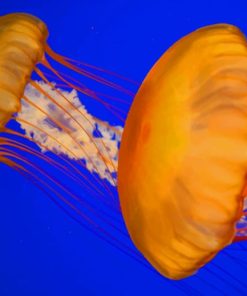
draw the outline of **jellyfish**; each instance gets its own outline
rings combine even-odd
[[[18,172],[41,190],[67,214],[90,231],[102,239],[138,260],[140,256],[132,246],[120,214],[120,208],[116,192],[117,155],[121,137],[124,112],[128,105],[125,98],[133,95],[130,90],[108,78],[113,76],[118,81],[130,82],[121,76],[94,66],[73,60],[58,54],[51,49],[47,43],[48,30],[44,22],[32,15],[21,13],[0,16],[0,161]],[[115,123],[111,124],[106,120],[102,120],[92,114],[82,101],[90,100],[104,108],[102,113],[107,112],[114,115]],[[97,91],[92,88],[92,83],[97,83]],[[109,94],[105,89],[112,89]],[[123,94],[122,100],[118,94]]]
[[[244,206],[244,199],[246,195],[247,145],[247,45],[245,37],[236,26],[224,24],[209,26],[196,30],[178,41],[166,51],[149,72],[138,92],[130,109],[123,133],[119,155],[118,178],[118,188],[123,216],[132,239],[137,247],[151,264],[163,275],[172,279],[180,279],[190,276],[212,259],[219,251],[233,242],[246,239],[246,224],[237,222],[245,217]]]
[[[37,112],[43,112],[47,120],[49,120],[49,112],[52,108],[53,118],[51,120],[62,129],[69,131],[71,136],[73,128],[77,127],[70,126],[72,119],[80,126],[83,122],[79,122],[78,115],[70,115],[70,110],[76,109],[84,120],[83,126],[84,138],[89,138],[91,137],[90,124],[93,131],[96,124],[101,134],[106,133],[107,128],[106,124],[98,122],[99,120],[94,121],[79,102],[76,97],[76,93],[75,89],[79,89],[83,92],[89,94],[89,91],[73,84],[67,80],[51,66],[45,57],[44,52],[51,55],[54,59],[65,65],[72,68],[76,68],[62,57],[53,52],[46,43],[48,32],[44,23],[38,19],[32,16],[24,14],[13,14],[1,17],[1,80],[0,126],[4,127],[13,114],[20,112],[18,119],[20,122],[23,117],[31,122],[31,118],[39,117],[39,128],[43,127],[40,116]],[[66,97],[57,88],[54,92],[54,85],[48,81],[44,72],[35,67],[38,62],[44,65],[56,75],[65,83],[74,87],[73,92]],[[29,81],[34,68],[38,75],[42,78],[42,82]],[[107,168],[111,173],[113,170],[113,165],[114,155],[110,162],[106,156],[102,157],[104,162],[108,162]],[[30,101],[29,96],[39,98],[40,106],[43,102],[43,110]],[[66,101],[62,107],[62,103],[56,103],[54,98],[55,94]],[[58,109],[60,108],[66,116],[62,118],[63,114]],[[107,147],[110,155],[111,146],[109,141],[110,146]],[[99,154],[101,153],[95,144],[95,148]],[[89,150],[94,148],[90,147],[85,153],[90,153]],[[21,97],[24,101],[21,109]],[[28,127],[21,123],[27,131]],[[23,98],[22,96],[26,87],[26,91]],[[84,147],[87,141],[84,139]],[[93,168],[99,172],[99,168]],[[40,99],[43,97],[46,102]],[[96,93],[91,95],[96,97]],[[83,141],[81,137],[78,141]]]

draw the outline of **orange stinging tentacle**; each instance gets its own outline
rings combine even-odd
[[[114,83],[96,75],[78,67],[70,63],[62,56],[56,53],[47,45],[46,44],[45,52],[56,61],[68,68],[76,72],[94,80],[98,82],[106,85],[117,90],[127,94],[133,97],[135,94],[128,90]]]
[[[95,195],[95,191],[91,190],[93,189],[85,182],[84,184],[80,178],[76,178],[67,167],[62,165],[51,158],[42,153],[39,152],[24,144],[19,142],[12,139],[11,139],[0,137],[0,142],[2,138],[3,139],[5,140],[3,144],[5,147],[5,145],[13,147],[18,148],[18,149],[31,154],[45,161],[56,168],[60,171],[62,172],[79,184],[82,188],[86,187],[87,189],[92,191],[91,193],[94,195]]]
[[[126,105],[131,105],[130,101],[128,100],[121,99],[117,97],[109,95],[93,90],[87,88],[83,83],[69,75],[64,73],[64,72],[59,71],[59,74],[67,80],[73,82],[73,84],[79,86],[81,90],[82,89],[86,91],[88,91],[89,94],[95,94],[99,99],[101,96],[104,97],[111,99],[110,100],[125,104]],[[57,79],[58,77],[49,73],[42,71],[43,74],[47,77],[54,78],[52,79]],[[120,109],[117,110],[121,111]],[[122,113],[124,114],[123,110]],[[68,86],[67,83],[66,86]],[[112,107],[114,107],[113,105]],[[56,84],[57,86],[57,83]]]
[[[11,151],[11,152],[7,149],[3,148],[2,151],[4,151],[6,156],[14,157],[15,158],[23,162],[39,172],[41,174],[44,176],[59,188],[63,190],[69,196],[74,200],[84,205],[84,207],[105,223],[120,233],[125,236],[127,236],[127,233],[122,231],[121,229],[105,218],[97,212],[94,208],[90,206],[85,202],[81,199],[80,199],[74,194],[59,182],[51,176],[31,162],[22,156],[20,156],[16,153]],[[66,199],[61,195],[60,194],[60,198],[67,204],[71,206],[73,206],[73,210],[79,214],[81,215],[82,213],[84,220],[85,218],[89,219],[89,217],[83,214],[76,206],[72,204]],[[93,224],[102,230],[105,230],[102,228],[92,220],[90,219]],[[49,186],[48,184],[45,186]]]
[[[59,54],[60,57],[65,60],[71,63],[75,63],[75,64],[84,66],[84,67],[92,69],[100,72],[105,73],[114,77],[120,78],[121,80],[126,81],[134,85],[139,86],[140,84],[140,83],[136,81],[123,76],[117,73],[101,68],[84,62],[75,60]],[[52,52],[57,55],[59,55],[55,52],[47,45],[46,50],[49,47],[50,52]]]
[[[85,179],[86,183],[88,183],[89,184],[85,186],[94,192],[95,197],[97,197],[101,199],[101,203],[102,201],[106,206],[111,208],[115,211],[119,212],[119,209],[117,208],[111,203],[107,200],[103,199],[104,196],[102,192],[96,187],[94,183],[93,183],[74,166],[66,159],[58,155],[58,157],[59,157],[75,170],[78,175]],[[37,142],[33,140],[28,137],[17,132],[13,131],[9,129],[6,129],[6,133],[12,134],[32,141],[35,143]],[[29,124],[33,127],[34,127],[31,123]],[[27,124],[29,123],[25,121],[26,125]],[[43,132],[42,128],[41,130],[40,128],[41,132]],[[82,166],[84,167],[84,165],[82,162]],[[85,183],[83,181],[83,187]],[[59,142],[59,144],[60,144],[62,145],[63,144]],[[50,135],[46,133],[48,136]],[[46,146],[43,147],[46,148]],[[79,180],[81,181],[80,178]]]
[[[13,147],[18,149],[19,150],[27,152],[46,161],[50,164],[52,163],[50,158],[46,156],[41,154],[27,146],[22,144],[21,146],[19,142],[4,138],[6,139],[4,146]],[[123,232],[113,224],[105,219],[103,216],[98,214],[95,210],[91,204],[90,207],[87,203],[89,202],[84,202],[83,199],[80,199],[75,195],[71,193],[73,199],[82,204],[90,211],[100,218],[103,221],[107,223],[114,228],[120,232]],[[6,153],[10,153],[14,154],[11,150],[11,153],[8,148],[2,147],[1,146],[1,151]],[[53,182],[55,180],[43,171],[43,174],[47,177],[51,178]],[[59,186],[65,191],[66,191],[64,186]],[[22,161],[26,160],[25,159],[25,158],[20,156]],[[101,208],[100,211],[102,214],[106,215],[102,210]],[[57,167],[57,165],[53,164],[54,167]],[[56,185],[58,185],[58,183],[56,180]],[[37,166],[34,167],[37,169]],[[65,173],[64,170],[63,173]],[[68,192],[69,191],[65,192],[68,193]]]
[[[48,133],[44,130],[23,119],[20,119],[19,117],[18,121],[26,124],[31,126],[31,127],[36,129],[43,133],[49,137],[60,145],[70,153],[76,158],[76,155],[67,147],[61,142]],[[88,179],[79,171],[78,170],[78,174],[89,182],[90,186],[91,186],[95,189],[94,190],[98,191],[97,187],[92,183],[91,183],[89,179]],[[86,169],[86,167],[84,163],[79,160],[79,164],[85,169]],[[35,139],[30,139],[29,137],[22,135],[26,138],[30,140],[31,140],[36,143],[34,140]],[[19,133],[12,131],[11,131],[14,135],[15,134],[19,135]],[[93,174],[93,178],[97,181],[96,177]],[[101,194],[102,194],[100,191],[98,192]],[[9,131],[10,133],[10,130],[8,130]]]
[[[52,72],[62,81],[66,83],[70,87],[73,89],[75,89],[83,94],[87,95],[87,96],[91,97],[100,103],[121,121],[124,122],[124,119],[115,112],[121,112],[121,110],[114,106],[112,106],[101,99],[94,93],[91,91],[87,89],[88,90],[85,90],[71,83],[61,76],[58,71],[57,71],[50,65],[48,61],[44,59],[43,61],[42,59],[42,64],[46,67]],[[111,110],[114,109],[115,109],[115,111]]]

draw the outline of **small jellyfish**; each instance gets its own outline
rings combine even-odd
[[[33,139],[40,147],[42,151],[48,150],[65,154],[73,159],[84,159],[87,169],[92,172],[96,172],[101,178],[106,179],[113,185],[117,182],[113,176],[116,172],[118,146],[120,139],[122,128],[118,126],[114,127],[103,121],[91,115],[80,101],[77,93],[81,91],[83,95],[91,97],[102,104],[108,109],[114,113],[114,107],[102,100],[96,91],[91,90],[80,82],[55,68],[50,64],[56,62],[66,68],[111,87],[119,88],[121,87],[82,68],[79,64],[54,52],[47,44],[48,31],[45,23],[32,15],[17,13],[0,17],[0,129],[6,133],[12,132],[6,128],[9,121],[14,118],[26,132],[26,136]],[[35,73],[39,80],[31,79],[31,73]],[[2,162],[6,154],[2,149],[1,158]],[[59,84],[67,89],[59,88]],[[43,69],[37,65],[43,65]]]
[[[133,94],[118,81],[128,81],[121,76],[88,64],[76,61],[54,52],[47,43],[48,31],[46,24],[38,18],[28,14],[17,13],[0,16],[0,162],[8,165],[17,171],[44,192],[63,210],[70,216],[96,235],[123,251],[131,254],[138,259],[140,257],[136,250],[126,245],[127,234],[120,212],[116,189],[116,179],[118,150],[122,132],[122,127],[119,122],[123,122],[124,110],[128,104],[125,98]],[[89,102],[107,114],[114,115],[114,125],[105,120],[100,119],[89,111],[84,101]],[[93,87],[95,82],[97,88]]]
[[[44,127],[44,120],[48,127],[48,122],[59,130],[64,132],[67,136],[67,138],[60,136],[60,140],[62,140],[65,146],[68,141],[73,142],[77,148],[73,157],[80,158],[78,149],[90,163],[91,169],[102,175],[102,166],[97,168],[89,159],[97,155],[101,156],[96,161],[100,162],[110,174],[115,172],[117,145],[117,141],[111,141],[114,135],[118,138],[118,127],[112,128],[105,122],[91,116],[80,102],[77,95],[77,91],[94,99],[99,101],[109,109],[113,108],[99,98],[98,94],[87,88],[83,84],[61,72],[57,70],[50,63],[54,61],[73,71],[117,88],[118,86],[81,68],[67,58],[56,53],[50,48],[46,42],[48,35],[48,31],[46,25],[39,19],[31,15],[17,13],[0,17],[0,127],[3,128],[7,124],[14,114],[18,113],[17,120],[28,133],[33,132],[34,128],[30,128],[31,123],[40,129]],[[73,90],[70,94],[68,91],[64,93],[49,80],[48,77],[59,79],[59,83]],[[29,78],[34,71],[40,80],[38,81]],[[35,134],[36,140],[40,141],[42,136],[36,129]],[[43,70],[36,65],[41,65],[46,68]],[[53,145],[53,150],[58,147],[60,145]],[[70,152],[65,152],[72,157]],[[111,183],[116,182],[111,179]],[[49,69],[50,73],[46,73]],[[84,145],[83,149],[80,145]]]
[[[163,275],[172,279],[181,279],[191,275],[208,262],[222,249],[236,240],[246,239],[241,234],[241,228],[237,230],[237,223],[243,214],[247,166],[247,43],[244,36],[236,26],[225,24],[218,24],[199,29],[186,36],[177,42],[160,58],[147,75],[135,98],[128,115],[122,138],[119,155],[118,178],[118,188],[123,216],[133,242],[151,264]]]

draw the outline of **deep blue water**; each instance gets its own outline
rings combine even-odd
[[[154,272],[150,271],[87,231],[65,214],[34,186],[16,172],[1,164],[0,169],[0,252],[0,296],[71,296],[105,295],[110,296],[155,295],[247,295],[246,272],[247,255],[245,253],[245,244],[239,244],[223,252],[195,276],[180,283],[166,280]],[[24,0],[1,0],[0,5],[0,15],[15,12],[26,12],[36,15],[46,22],[50,32],[49,43],[53,49],[67,56],[108,69],[140,82],[153,64],[168,47],[179,38],[199,27],[220,22],[226,22],[239,26],[247,35],[247,2],[243,0],[171,1],[147,1],[127,0],[123,1],[63,0],[36,1]]]

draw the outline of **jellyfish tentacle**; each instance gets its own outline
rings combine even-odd
[[[124,122],[124,120],[120,115],[119,117],[118,112],[121,112],[121,110],[114,106],[113,106],[106,102],[96,95],[97,94],[91,91],[91,90],[80,88],[73,84],[68,81],[59,74],[59,72],[54,69],[47,60],[46,60],[42,62],[44,66],[45,66],[52,72],[62,81],[67,84],[73,89],[73,88],[82,93],[90,97],[91,97],[97,101],[101,104],[107,109],[115,116],[123,122]],[[37,71],[40,75],[40,71],[36,69],[36,73]]]
[[[96,75],[80,68],[68,62],[68,60],[64,59],[64,57],[56,53],[47,45],[46,44],[45,51],[45,52],[55,60],[57,61],[68,68],[76,72],[92,79],[96,81],[106,85],[110,87],[125,93],[131,96],[134,96],[134,93],[118,85],[113,82],[107,80],[102,77]],[[41,61],[44,62],[44,61],[45,60]]]

